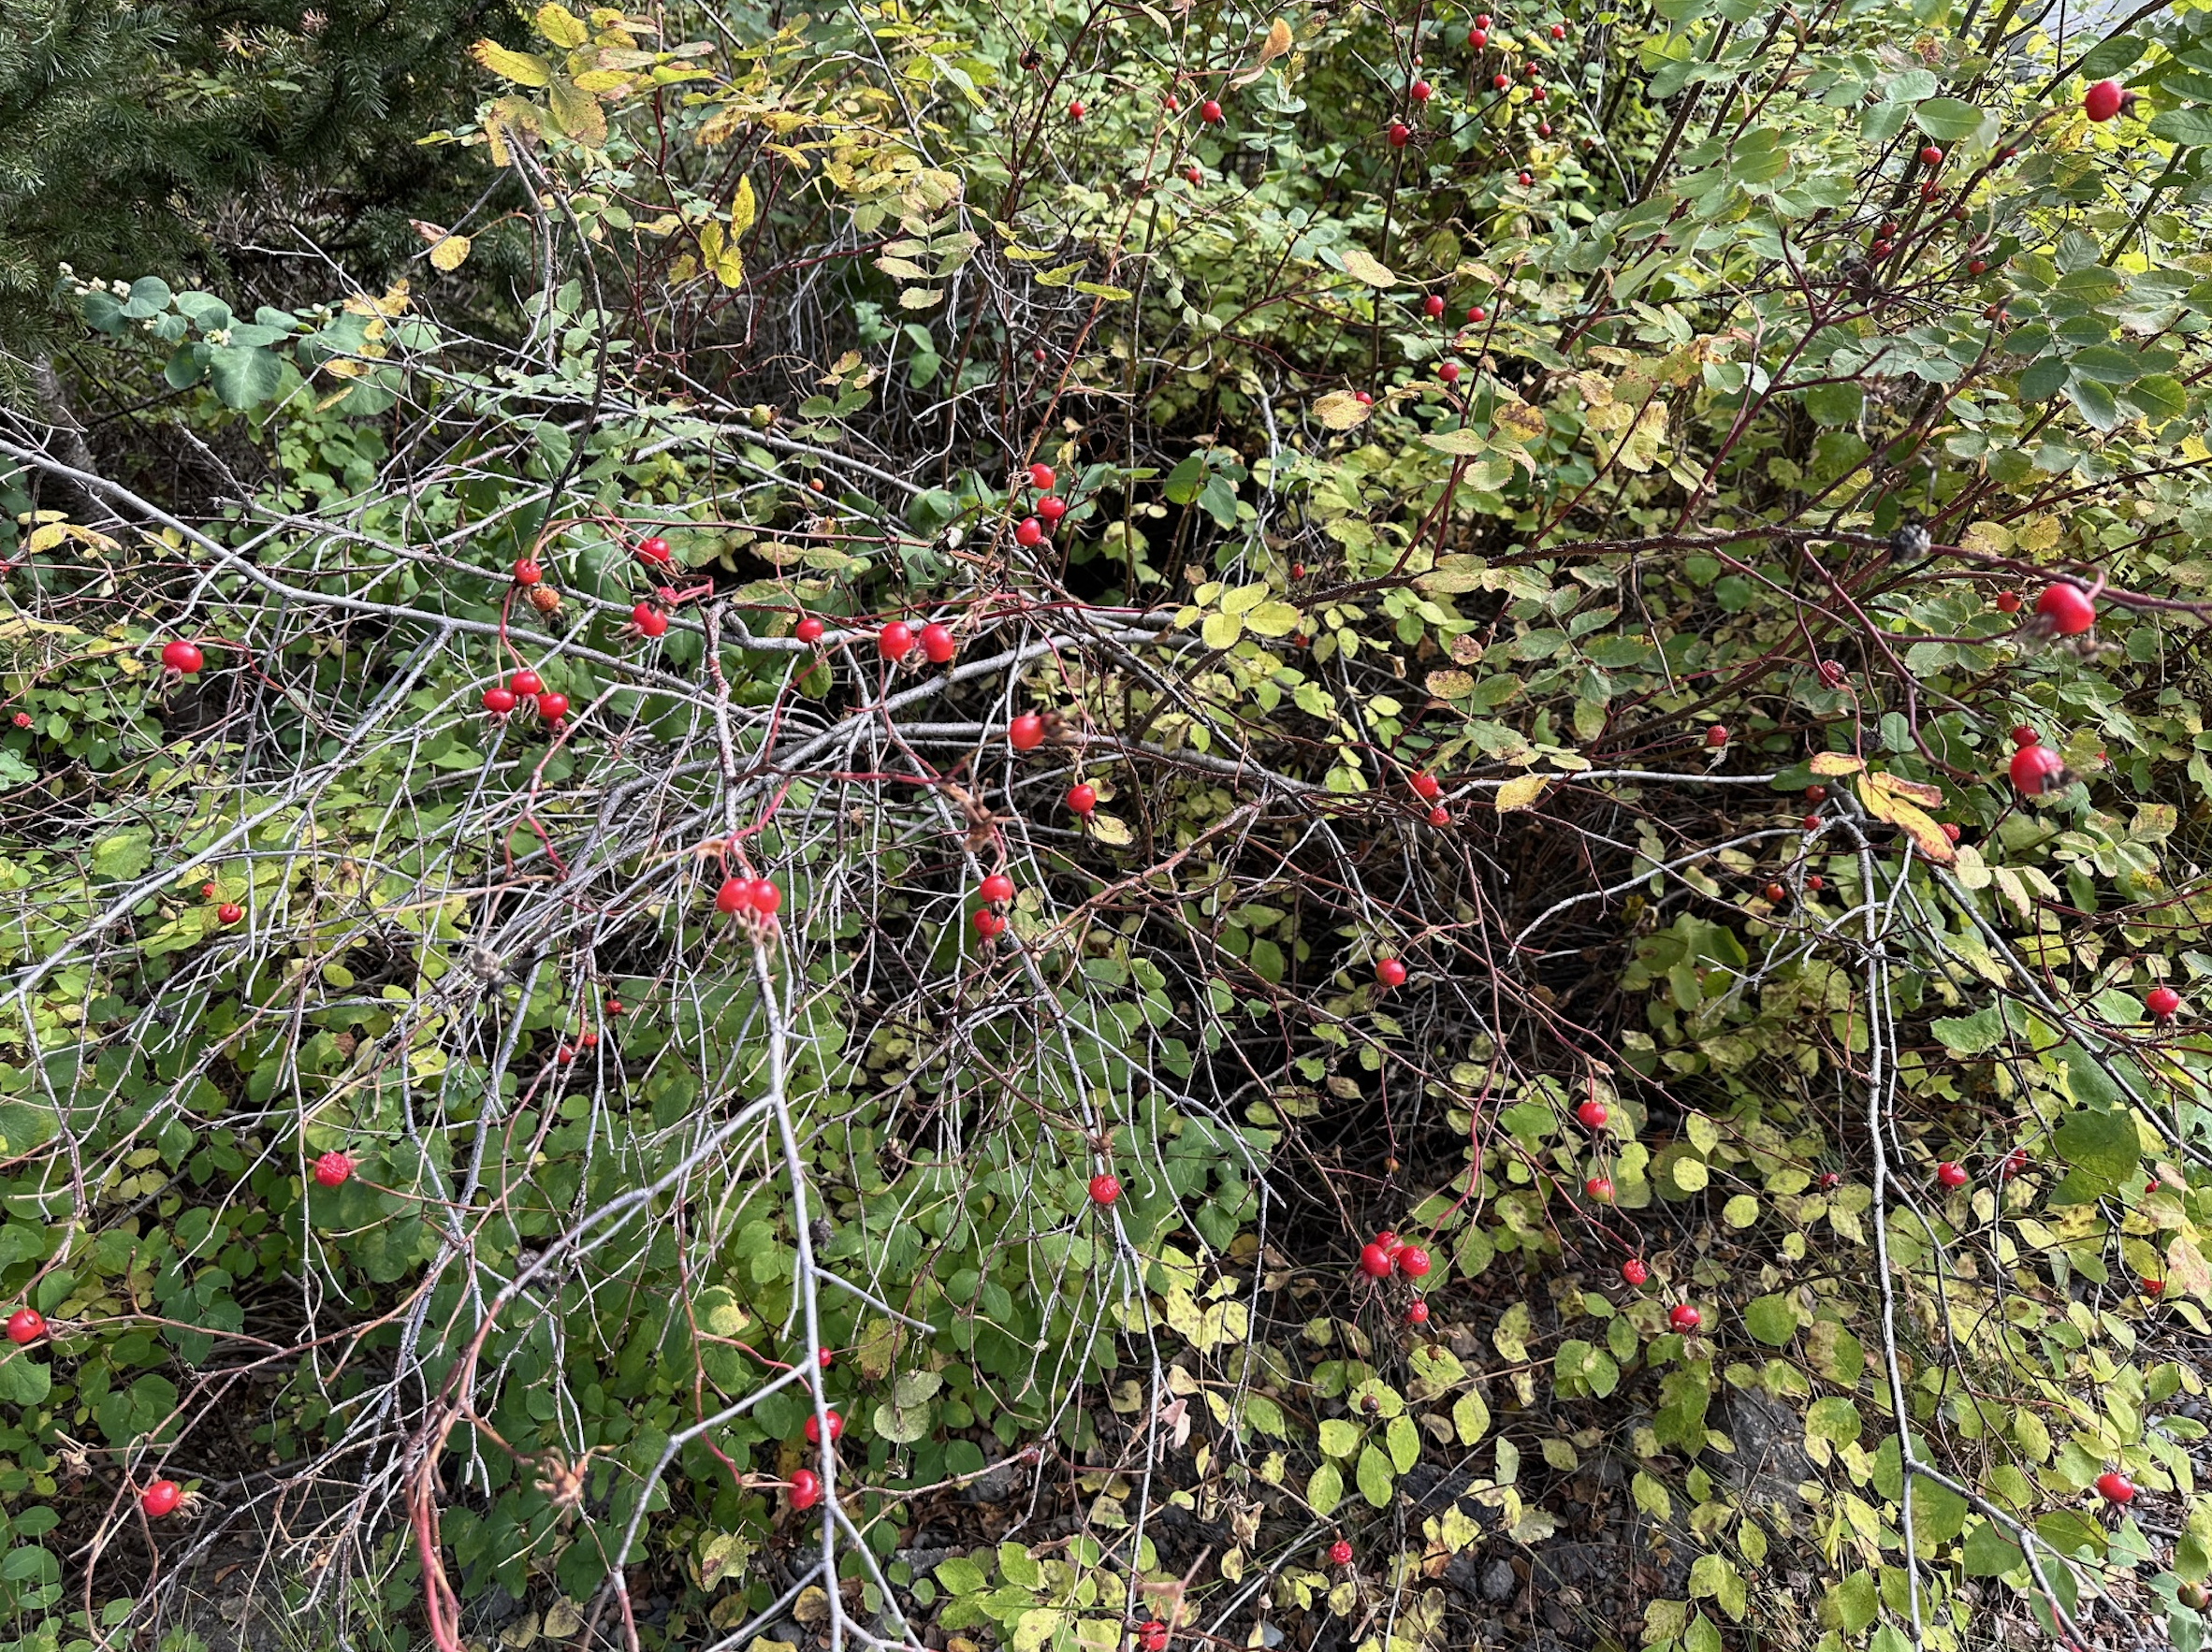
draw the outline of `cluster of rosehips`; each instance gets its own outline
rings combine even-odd
[[[977,935],[986,941],[994,940],[1006,931],[1008,921],[1003,908],[1014,898],[1015,887],[1011,877],[1002,873],[994,873],[983,878],[979,891],[982,903],[973,915],[972,923]]]
[[[494,717],[502,717],[512,713],[526,701],[530,703],[540,718],[549,726],[558,725],[567,713],[571,703],[565,695],[545,689],[542,680],[534,671],[525,668],[512,674],[504,686],[495,686],[481,695],[482,709]]]
[[[2022,794],[2032,797],[2061,788],[2065,784],[2066,765],[2059,753],[2041,744],[2038,731],[2022,724],[2013,729],[2011,734],[2016,749],[2007,767],[2010,781]]]
[[[1053,492],[1056,475],[1051,466],[1039,462],[1027,467],[1026,479],[1039,495],[1033,503],[1033,514],[1023,517],[1015,526],[1013,536],[1017,543],[1025,549],[1035,549],[1046,543],[1050,530],[1057,526],[1070,508],[1067,501]]]
[[[1427,817],[1428,823],[1435,828],[1449,825],[1451,819],[1449,812],[1439,801],[1443,789],[1442,783],[1434,776],[1424,772],[1417,772],[1410,776],[1408,784],[1419,798],[1431,804]]]
[[[934,665],[952,661],[957,651],[956,641],[950,628],[943,623],[932,622],[922,627],[918,633],[905,622],[894,621],[885,625],[878,634],[878,651],[884,659],[895,663],[903,659],[919,645],[925,659]],[[810,641],[820,635],[821,622],[810,617],[800,622],[799,631],[802,640]],[[806,635],[809,622],[813,626],[814,637]]]
[[[1369,1278],[1379,1281],[1398,1272],[1410,1279],[1424,1278],[1432,1269],[1432,1260],[1425,1249],[1407,1243],[1392,1231],[1383,1231],[1362,1247],[1359,1259],[1360,1271]]]
[[[771,918],[780,906],[780,889],[769,877],[750,878],[729,877],[719,887],[715,901],[717,911],[728,916],[749,911],[764,919]]]

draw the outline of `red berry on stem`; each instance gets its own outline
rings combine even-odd
[[[2030,725],[2021,724],[2014,727],[2009,732],[2009,736],[2016,747],[2029,746],[2038,744],[2041,738],[2039,732]]]
[[[1016,751],[1026,751],[1034,749],[1041,744],[1044,737],[1043,719],[1035,714],[1022,714],[1012,718],[1008,729],[1009,745]]]
[[[1762,891],[1764,898],[1770,903],[1779,904],[1786,898],[1786,891],[1782,884],[1774,882],[1768,883]]]
[[[654,565],[666,565],[671,559],[670,546],[664,539],[656,535],[641,540],[636,548],[636,554],[640,559]]]
[[[1671,1329],[1684,1333],[1695,1329],[1701,1323],[1701,1313],[1693,1306],[1685,1303],[1677,1305],[1669,1311],[1668,1321]]]
[[[1417,1299],[1406,1308],[1405,1318],[1408,1323],[1418,1326],[1426,1324],[1430,1317],[1430,1310],[1426,1300]]]
[[[46,1325],[43,1316],[36,1310],[26,1306],[19,1309],[8,1316],[6,1327],[7,1339],[15,1344],[26,1344],[44,1335]]]
[[[1945,1161],[1938,1165],[1936,1175],[1939,1184],[1946,1189],[1955,1189],[1964,1186],[1970,1179],[1965,1167],[1955,1162]]]
[[[2179,993],[2170,986],[2161,985],[2150,990],[2145,996],[2143,1001],[2146,1007],[2155,1020],[2163,1022],[2172,1020],[2180,1008],[2182,1001]]]
[[[1566,34],[1565,25],[1556,22],[1550,25],[1550,33],[1552,39],[1557,40],[1564,40]]]
[[[2030,745],[2016,750],[2008,766],[2009,775],[2014,786],[2026,796],[2035,796],[2056,788],[2064,771],[2064,761],[2057,751],[2040,745]]]
[[[1440,804],[1431,809],[1427,818],[1428,823],[1433,827],[1443,827],[1449,825],[1451,818],[1448,810]]]
[[[1066,795],[1065,803],[1068,809],[1078,816],[1088,817],[1096,808],[1098,801],[1096,788],[1086,783],[1079,783],[1070,789]]]
[[[508,681],[508,688],[517,699],[533,697],[543,689],[542,680],[534,671],[524,669],[512,674]]]
[[[507,715],[514,710],[517,703],[515,695],[504,688],[494,688],[485,691],[481,697],[481,703],[486,712],[496,717]]]
[[[19,729],[30,729],[33,724],[33,717],[27,713],[19,711],[13,715],[12,719],[13,725]]]
[[[1471,323],[1481,323],[1487,319],[1487,313],[1483,306],[1478,304],[1469,307],[1466,312],[1466,318]]]
[[[988,903],[998,904],[1010,900],[1014,892],[1014,886],[1011,877],[1001,873],[995,873],[982,879],[980,889],[982,898]]]
[[[1418,795],[1426,801],[1433,801],[1441,795],[1442,784],[1433,776],[1425,773],[1416,773],[1410,778],[1409,784]]]
[[[1502,71],[1495,74],[1492,80],[1493,89],[1500,91],[1506,90],[1510,84],[1510,77]]]
[[[1387,130],[1387,138],[1392,148],[1404,148],[1410,138],[1410,128],[1401,122],[1391,122]]]
[[[924,627],[919,636],[924,656],[930,662],[941,664],[952,660],[957,651],[957,645],[951,629],[942,623],[932,623]]]
[[[1480,29],[1487,30],[1492,26],[1492,17],[1488,14],[1478,14],[1475,20],[1475,26]]]
[[[242,920],[243,910],[240,905],[233,903],[225,903],[218,907],[217,916],[220,922],[225,925],[235,925]]]
[[[1995,606],[2001,612],[2007,614],[2016,613],[2022,605],[2022,599],[2017,592],[2008,590],[2000,593],[1995,600]]]
[[[1380,985],[1386,988],[1392,988],[1403,985],[1408,977],[1405,964],[1398,958],[1385,958],[1376,964],[1376,978]]]
[[[771,916],[779,908],[781,896],[779,888],[770,879],[764,877],[752,880],[749,887],[748,901],[752,910],[763,916]]]
[[[1068,502],[1055,494],[1047,493],[1038,500],[1035,507],[1038,514],[1049,528],[1056,525],[1065,515],[1069,508]]]
[[[1527,171],[1523,170],[1518,174],[1517,182],[1524,188],[1533,186],[1533,176]]]
[[[794,1512],[803,1512],[811,1508],[820,1500],[821,1488],[819,1478],[813,1471],[802,1469],[793,1471],[791,1477],[789,1494],[790,1505]]]
[[[352,1176],[355,1167],[351,1157],[342,1152],[328,1152],[318,1156],[313,1166],[313,1177],[317,1185],[327,1188],[333,1188],[343,1184]]]
[[[1585,1194],[1593,1200],[1602,1203],[1610,1203],[1614,1195],[1614,1186],[1609,1178],[1599,1175],[1588,1178],[1584,1184]]]
[[[824,633],[824,626],[822,618],[808,614],[799,619],[794,629],[794,633],[798,640],[808,644],[818,643]]]
[[[1004,933],[1007,926],[1006,918],[993,911],[985,908],[977,910],[971,921],[976,933],[983,939],[993,939]]]
[[[156,1479],[146,1487],[139,1500],[141,1509],[150,1517],[158,1518],[167,1515],[177,1508],[182,1500],[182,1488],[174,1482],[167,1479]]]
[[[1950,843],[1957,844],[1960,841],[1962,833],[1960,826],[1954,822],[1943,822],[1942,828]]]
[[[1220,105],[1215,100],[1208,99],[1201,103],[1199,110],[1202,122],[1209,123],[1219,123],[1223,118],[1223,112]]]
[[[1409,1278],[1417,1279],[1424,1277],[1432,1270],[1432,1261],[1428,1253],[1421,1247],[1408,1245],[1399,1252],[1395,1259],[1397,1267]]]
[[[1818,804],[1826,801],[1828,794],[1826,787],[1815,784],[1805,788],[1803,795],[1809,802]]]
[[[1456,384],[1462,371],[1458,363],[1448,361],[1438,365],[1437,373],[1441,381],[1448,385]]]
[[[1389,1251],[1380,1243],[1371,1242],[1363,1247],[1360,1254],[1359,1265],[1361,1271],[1370,1278],[1380,1279],[1388,1276],[1393,1269],[1393,1260]]]
[[[1027,473],[1031,485],[1041,492],[1052,489],[1055,483],[1055,472],[1052,467],[1041,462],[1035,462],[1028,467]]]
[[[667,616],[649,603],[640,602],[632,610],[632,623],[640,634],[648,638],[656,638],[665,633],[668,627]]]
[[[2048,587],[2038,596],[2034,612],[2057,635],[2071,636],[2086,631],[2094,624],[2096,616],[2093,602],[2077,586],[2059,582]]]
[[[879,653],[886,659],[895,661],[904,658],[912,648],[914,639],[912,630],[903,622],[894,621],[880,629],[878,639]]]
[[[1088,1195],[1093,1203],[1101,1206],[1112,1206],[1120,1196],[1122,1187],[1117,1177],[1110,1173],[1101,1172],[1089,1179]]]
[[[162,650],[161,662],[165,670],[182,675],[195,674],[202,669],[204,662],[202,651],[190,642],[176,640],[166,645]]]
[[[1919,158],[1923,165],[1932,168],[1940,167],[1943,159],[1943,152],[1937,146],[1930,144],[1922,148],[1919,152]]]
[[[718,889],[715,904],[718,911],[725,915],[734,914],[746,908],[750,902],[750,888],[749,880],[737,877],[728,877]]]
[[[1729,730],[1724,725],[1715,724],[1709,727],[1705,733],[1705,745],[1709,747],[1720,747],[1726,745],[1730,737]]]
[[[1409,95],[1417,102],[1426,102],[1432,94],[1433,89],[1427,81],[1416,80],[1409,89]]]
[[[1609,1109],[1602,1103],[1591,1098],[1577,1108],[1577,1119],[1586,1129],[1596,1130],[1604,1128],[1609,1121]]]
[[[2118,113],[2125,100],[2125,94],[2119,82],[2109,79],[2095,83],[2086,90],[2082,102],[2084,112],[2090,121],[2100,123],[2111,120]]]
[[[1639,1259],[1632,1257],[1623,1263],[1619,1271],[1623,1281],[1631,1287],[1642,1287],[1650,1278],[1648,1267]]]
[[[2141,1286],[2146,1295],[2155,1296],[2162,1294],[2164,1283],[2163,1280],[2146,1279],[2141,1281]]]
[[[555,692],[544,692],[537,696],[535,702],[536,710],[541,719],[548,723],[558,723],[568,711],[570,703],[565,695]]]
[[[2133,1500],[2136,1490],[2132,1482],[2126,1476],[2117,1471],[2108,1471],[2098,1477],[2094,1484],[2099,1495],[2107,1501],[2117,1505],[2125,1505]]]
[[[1045,535],[1041,523],[1036,517],[1026,517],[1016,525],[1013,536],[1017,543],[1026,548],[1036,546],[1043,542]]]
[[[820,1445],[822,1430],[821,1419],[809,1414],[806,1419],[803,1427],[806,1439],[811,1444]],[[843,1421],[840,1413],[834,1408],[827,1411],[829,1439],[834,1445],[841,1437]]]
[[[540,564],[530,558],[517,559],[513,566],[512,576],[515,583],[523,586],[532,586],[540,583],[543,577],[543,570]]]
[[[1079,99],[1070,102],[1067,111],[1069,117],[1071,122],[1079,123],[1084,119],[1085,111],[1084,106]]]
[[[1442,316],[1445,307],[1445,301],[1441,296],[1431,294],[1424,301],[1424,314],[1433,319]]]
[[[1469,46],[1477,51],[1483,50],[1487,45],[1488,37],[1486,30],[1478,27],[1469,29],[1467,38]]]

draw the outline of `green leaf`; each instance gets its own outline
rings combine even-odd
[[[1808,1438],[1823,1439],[1837,1444],[1850,1444],[1860,1436],[1862,1420],[1855,1405],[1849,1399],[1829,1396],[1814,1400],[1807,1411],[1805,1431]]]
[[[1968,1509],[1965,1500],[1946,1487],[1922,1477],[1915,1476],[1912,1488],[1914,1530],[1918,1543],[1928,1547],[1945,1543],[1957,1536],[1962,1529]]]
[[[1390,1421],[1386,1432],[1386,1442],[1390,1460],[1397,1471],[1402,1474],[1411,1470],[1418,1461],[1420,1454],[1420,1444],[1419,1429],[1410,1414],[1403,1413]]]
[[[2131,33],[2121,33],[2103,40],[2083,56],[2076,67],[2076,72],[2086,80],[2099,80],[2114,76],[2136,62],[2148,48],[2148,40]]]
[[[2000,1010],[1994,1005],[1986,1006],[1969,1016],[1938,1018],[1931,1022],[1931,1030],[1951,1054],[1965,1056],[1977,1055],[1995,1048],[2004,1040],[2005,1029]]]
[[[1865,398],[1863,388],[1855,381],[1812,385],[1803,393],[1807,413],[1817,423],[1826,427],[1837,427],[1854,424],[1862,416]]]
[[[1797,1328],[1797,1317],[1785,1295],[1777,1293],[1757,1298],[1747,1307],[1744,1315],[1745,1327],[1755,1340],[1773,1347],[1784,1346],[1794,1339]]]
[[[2147,123],[2149,133],[2158,138],[2179,145],[2196,145],[2212,144],[2212,109],[2201,107],[2188,107],[2159,112]]]
[[[1963,1565],[1966,1575],[1977,1577],[1998,1576],[2025,1564],[2020,1547],[1988,1521],[1978,1521],[1966,1534]]]
[[[225,406],[237,410],[248,409],[272,399],[282,380],[282,363],[276,355],[263,348],[226,346],[213,349],[208,358],[209,378]]]
[[[51,1372],[46,1363],[33,1355],[27,1349],[10,1348],[0,1359],[0,1402],[21,1407],[37,1404],[48,1398],[51,1386]]]
[[[1913,110],[1914,124],[1940,143],[1956,143],[1973,137],[1990,118],[1976,106],[1951,97],[1932,97],[1915,105]]]
[[[2060,1158],[2112,1192],[2132,1178],[2139,1164],[2140,1145],[2137,1128],[2132,1116],[2125,1112],[2081,1109],[2065,1116],[2055,1132],[2054,1145]]]
[[[2039,358],[2023,370],[2018,379],[2018,392],[2023,401],[2045,402],[2057,394],[2066,385],[2070,371],[2064,359],[2056,355],[2045,355]]]
[[[1348,1458],[1360,1443],[1361,1430],[1357,1425],[1346,1419],[1332,1418],[1321,1421],[1318,1429],[1318,1444],[1325,1456],[1335,1458]]]
[[[1369,1503],[1378,1509],[1388,1505],[1393,1489],[1395,1475],[1389,1458],[1373,1445],[1362,1447],[1356,1470],[1356,1479],[1360,1490]]]
[[[1333,1463],[1324,1461],[1308,1479],[1305,1496],[1307,1502],[1317,1514],[1326,1518],[1341,1502],[1345,1492],[1341,1472]]]
[[[2187,410],[2187,393],[2180,381],[2172,374],[2149,374],[2130,384],[2121,399],[2124,403],[2132,406],[2140,414],[2155,423],[2161,423],[2182,417]]]
[[[1452,1418],[1457,1442],[1463,1447],[1472,1446],[1479,1441],[1487,1430],[1491,1418],[1486,1403],[1479,1395],[1470,1392],[1462,1396],[1453,1406]]]

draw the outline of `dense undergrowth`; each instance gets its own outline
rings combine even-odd
[[[835,13],[540,11],[473,48],[487,102],[437,114],[442,210],[403,264],[52,263],[40,379],[0,433],[8,606],[0,617],[1,1298],[44,1316],[0,1357],[1,1586],[21,1647],[206,1643],[489,1645],[1345,1646],[2200,1645],[2212,1508],[2200,1495],[2212,1181],[2206,858],[2212,10],[2154,7],[2106,38],[1983,5],[1666,3],[1643,10],[849,7]],[[180,67],[177,108],[237,96],[236,79]]]

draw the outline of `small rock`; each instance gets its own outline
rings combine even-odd
[[[1484,1599],[1493,1603],[1501,1603],[1511,1599],[1518,1587],[1518,1580],[1511,1567],[1505,1559],[1492,1559],[1483,1569],[1480,1579],[1480,1587]]]

